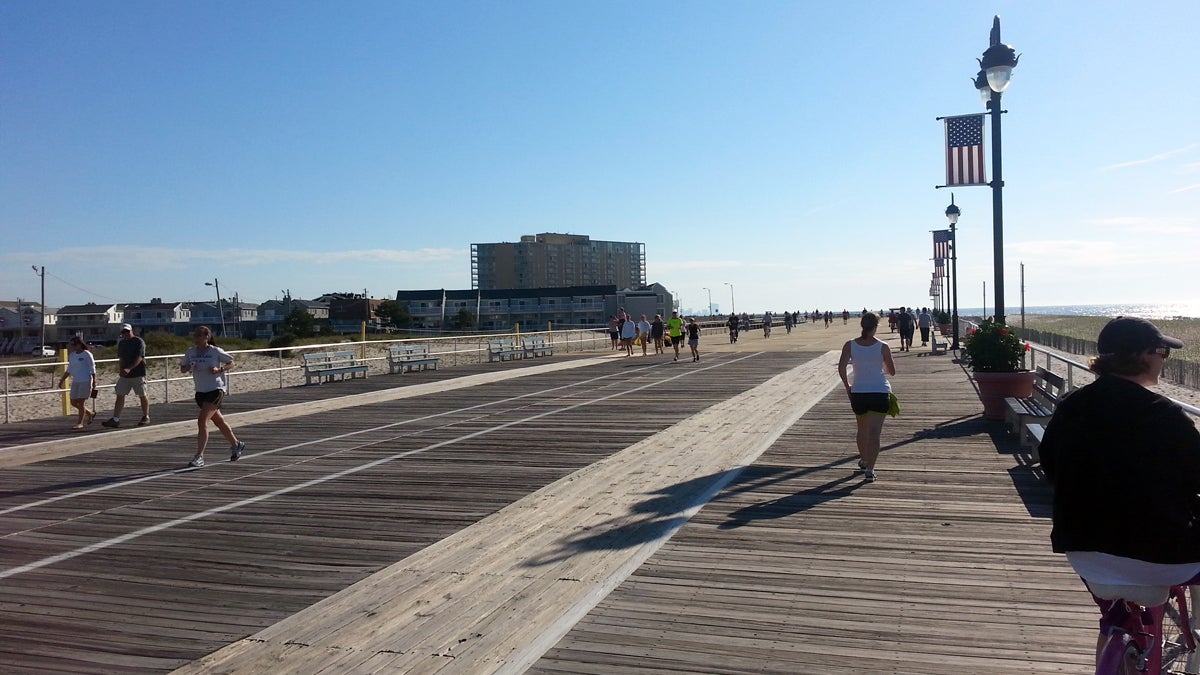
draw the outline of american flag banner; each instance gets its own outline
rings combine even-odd
[[[940,266],[940,261],[950,258],[950,242],[951,238],[949,230],[935,230],[933,233],[933,241],[935,265]]]
[[[987,185],[984,159],[983,136],[983,114],[944,118],[946,142],[946,186],[967,185]]]

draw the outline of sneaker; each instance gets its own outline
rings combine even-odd
[[[101,426],[109,428],[119,428],[120,422],[114,418],[110,418],[101,423]]]
[[[230,461],[235,462],[239,460],[245,450],[246,444],[243,442],[239,442],[231,447],[230,452]]]
[[[145,426],[149,424],[150,420],[149,416],[143,416],[139,422],[137,426]]]
[[[192,459],[188,464],[189,467],[199,468],[205,466],[205,461],[203,457],[199,455],[195,455]]]
[[[858,460],[857,468],[855,473],[861,473],[866,471],[866,466],[862,459]]]
[[[874,482],[878,479],[874,471],[875,470],[867,469],[865,471],[864,480],[867,482]]]

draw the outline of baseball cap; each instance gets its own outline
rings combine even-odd
[[[1179,349],[1184,346],[1183,342],[1175,338],[1163,335],[1159,329],[1151,322],[1142,318],[1119,316],[1109,321],[1100,332],[1097,341],[1097,349],[1100,354],[1132,354],[1163,346]]]
[[[131,325],[127,323],[121,325],[121,331],[123,331],[128,330],[132,332],[132,330],[133,330]]]

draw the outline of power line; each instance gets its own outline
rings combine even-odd
[[[97,298],[113,302],[118,302],[116,299],[108,297],[76,285],[46,270],[45,274],[76,290],[84,292]]]

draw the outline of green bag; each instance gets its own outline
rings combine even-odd
[[[899,415],[900,411],[900,407],[898,403],[898,399],[894,393],[889,393],[889,407],[887,413],[888,416],[895,417]]]

